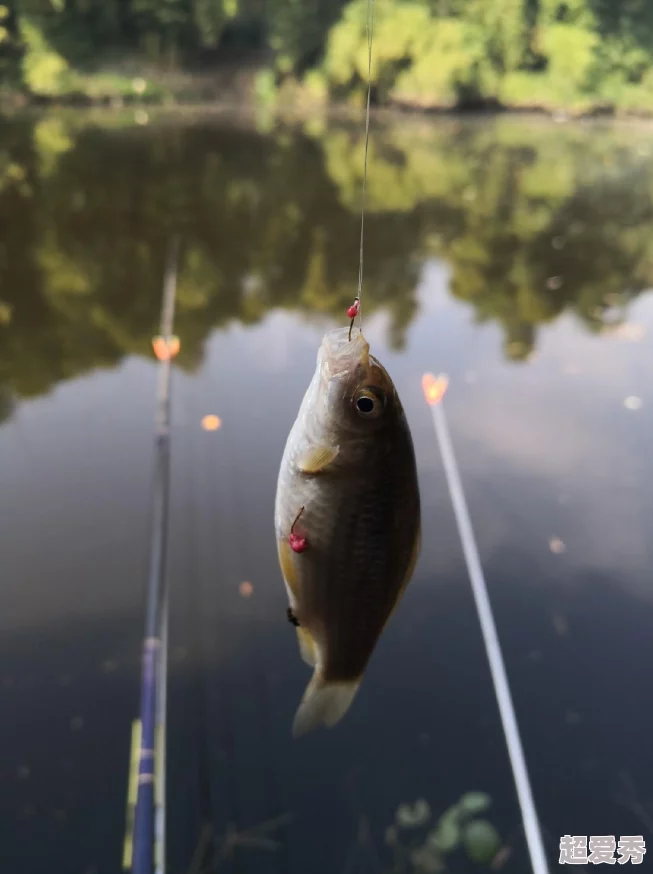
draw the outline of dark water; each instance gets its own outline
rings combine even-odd
[[[652,503],[653,151],[649,129],[520,121],[406,122],[375,129],[371,141],[364,298],[366,334],[398,385],[414,435],[423,501],[424,545],[413,582],[374,655],[355,705],[339,727],[293,742],[289,727],[310,672],[299,658],[277,564],[272,519],[276,475],[283,444],[314,366],[321,333],[340,323],[356,289],[362,144],[358,127],[262,132],[234,121],[51,117],[2,121],[0,158],[0,870],[13,874],[112,874],[121,870],[131,723],[137,712],[156,383],[151,337],[156,333],[167,240],[178,231],[183,241],[176,328],[181,344],[173,379],[169,774],[169,871],[187,873],[204,823],[212,823],[220,871],[328,874],[424,874],[428,869],[397,857],[383,838],[400,804],[426,799],[435,819],[470,789],[491,795],[490,819],[511,851],[502,871],[530,870],[516,797],[479,627],[421,378],[425,370],[450,374],[447,413],[483,561],[553,871],[561,834],[653,834],[650,663],[653,658]],[[447,863],[451,872],[481,871],[460,853]],[[222,418],[218,432],[201,429],[206,414]]]

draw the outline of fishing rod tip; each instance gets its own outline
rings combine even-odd
[[[449,380],[447,374],[440,374],[436,377],[431,373],[425,373],[422,378],[422,387],[426,402],[431,406],[434,406],[441,402],[448,388]]]
[[[173,335],[167,339],[160,334],[152,338],[152,345],[156,358],[160,361],[167,361],[177,356],[180,349],[180,341],[178,337]]]

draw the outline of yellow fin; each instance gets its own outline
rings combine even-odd
[[[296,569],[294,561],[294,554],[287,540],[283,539],[278,542],[278,553],[280,566],[284,580],[294,597],[298,599],[299,590],[299,586]]]
[[[311,667],[315,667],[317,659],[317,650],[314,638],[308,630],[300,626],[296,629],[300,650],[301,656],[305,663]]]
[[[333,447],[320,445],[309,450],[299,461],[298,466],[303,473],[310,474],[317,474],[324,470],[337,456],[339,452],[339,447]]]
[[[360,683],[360,679],[349,682],[326,682],[320,672],[316,670],[307,687],[294,719],[293,726],[293,736],[298,737],[307,733],[318,727],[322,723],[329,727],[335,725],[345,714],[349,708],[358,690]]]

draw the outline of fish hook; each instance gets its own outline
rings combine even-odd
[[[305,508],[303,505],[300,509],[291,526],[289,537],[289,543],[294,552],[301,553],[307,548],[307,542],[306,537],[296,534],[294,532],[295,527]]]
[[[356,317],[359,315],[360,309],[360,298],[356,297],[353,304],[347,309],[347,314],[351,321],[349,329],[349,341],[351,341],[351,334]]]

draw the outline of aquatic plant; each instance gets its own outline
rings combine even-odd
[[[392,849],[394,856],[393,865],[388,874],[438,874],[451,870],[450,865],[455,864],[456,854],[462,852],[470,861],[483,865],[491,864],[501,849],[502,843],[498,831],[490,821],[480,816],[491,807],[491,798],[485,792],[466,792],[456,803],[435,819],[427,801],[419,798],[413,805],[404,803],[398,807],[393,824],[386,829],[385,842]]]

